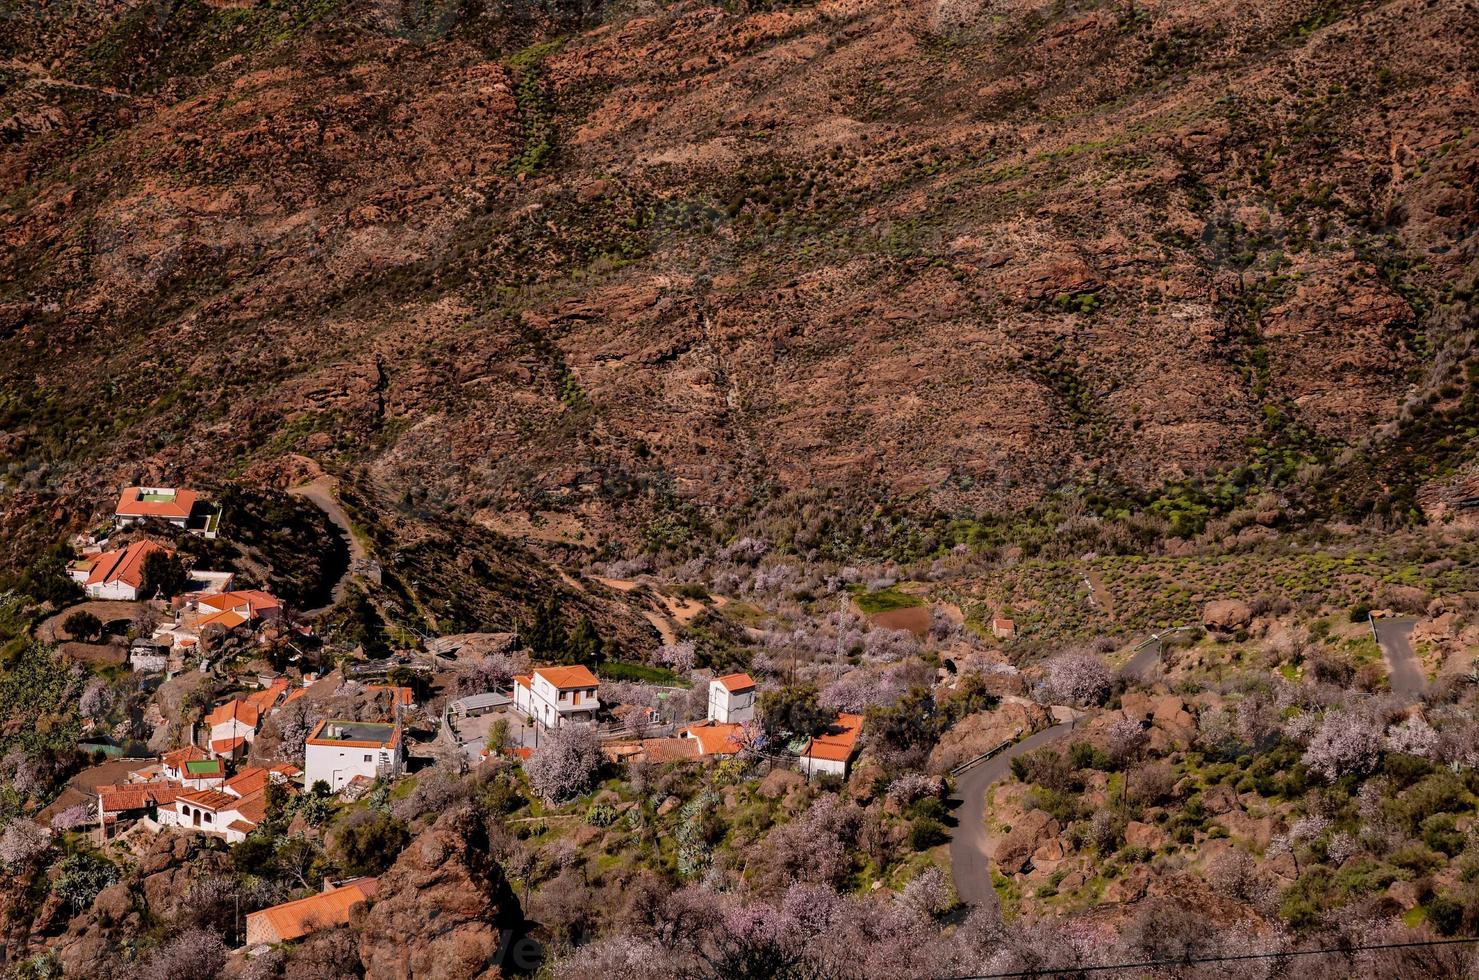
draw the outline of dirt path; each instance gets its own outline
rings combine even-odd
[[[1012,759],[1051,743],[1073,731],[1073,721],[1059,723],[1018,742],[1004,752],[958,777],[954,798],[959,804],[954,811],[958,825],[950,844],[950,856],[955,887],[962,902],[991,910],[999,916],[999,901],[993,885],[990,867],[990,837],[986,824],[986,796],[990,786],[1008,776]]]
[[[354,576],[354,569],[357,564],[367,559],[368,553],[361,541],[355,535],[348,515],[334,494],[336,483],[333,477],[325,475],[305,484],[288,489],[289,493],[307,500],[319,508],[341,532],[350,553],[350,564],[332,590],[330,605],[318,609],[305,611],[301,615],[312,616],[325,612],[340,602]]]
[[[1097,568],[1090,566],[1085,573],[1085,579],[1089,586],[1095,602],[1104,611],[1111,621],[1118,620],[1113,596],[1104,584],[1102,577]]]
[[[1387,663],[1391,689],[1395,694],[1415,700],[1422,696],[1426,688],[1425,676],[1410,642],[1410,637],[1416,622],[1413,618],[1374,619],[1373,624],[1374,631]]]

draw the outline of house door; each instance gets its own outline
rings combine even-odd
[[[193,825],[197,827],[201,825],[201,812],[198,808],[193,811]]]

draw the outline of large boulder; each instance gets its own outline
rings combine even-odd
[[[1252,608],[1245,602],[1238,600],[1215,600],[1206,604],[1203,612],[1202,623],[1207,630],[1220,633],[1233,633],[1248,626],[1252,619]]]
[[[1026,813],[1013,826],[1010,832],[998,842],[993,859],[996,865],[1006,874],[1019,874],[1031,868],[1033,855],[1041,848],[1060,833],[1061,828],[1057,820],[1042,810],[1031,810]]]
[[[351,924],[359,936],[359,954],[368,980],[401,980],[412,977],[430,980],[464,980],[501,976],[498,961],[504,930],[517,928],[523,916],[501,868],[488,852],[485,829],[468,810],[459,808],[444,815],[400,854],[392,868],[379,878],[374,901],[351,912]]]

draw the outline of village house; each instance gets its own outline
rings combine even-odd
[[[1009,640],[1015,638],[1016,634],[1015,622],[1011,619],[998,617],[992,619],[991,629],[994,637],[1001,640]]]
[[[223,837],[230,844],[243,840],[265,818],[268,804],[267,787],[271,784],[281,785],[290,792],[294,791],[292,781],[298,772],[295,766],[280,765],[267,768],[249,767],[222,783],[219,788],[184,792],[175,799],[175,824],[182,828]]]
[[[146,520],[158,520],[211,539],[216,538],[219,521],[219,512],[204,503],[197,492],[184,488],[134,486],[124,488],[115,508],[115,521],[120,528]]]
[[[182,793],[176,800],[176,824],[181,828],[219,836],[229,843],[241,842],[265,817],[266,809],[265,791],[249,797],[241,798],[222,790],[202,790]]]
[[[261,713],[255,705],[243,699],[237,698],[219,705],[206,716],[204,722],[207,727],[207,743],[211,754],[217,757],[235,760],[245,755],[249,743],[253,741],[261,720]]]
[[[122,549],[105,552],[74,561],[68,568],[69,576],[81,585],[88,596],[95,599],[133,601],[149,597],[140,595],[144,587],[143,572],[145,559],[152,553],[161,552],[173,558],[174,552],[153,541],[142,540],[133,543]]]
[[[820,774],[828,774],[847,778],[851,762],[858,749],[857,744],[864,718],[857,714],[840,713],[825,732],[812,738],[799,757],[799,770],[809,777]]]
[[[300,939],[318,930],[347,924],[351,908],[375,896],[377,878],[360,878],[334,885],[326,881],[324,891],[309,897],[276,905],[247,915],[245,943],[249,947],[289,942]]]
[[[217,789],[226,777],[226,764],[194,745],[187,745],[160,756],[160,776],[181,783],[187,789]]]
[[[184,653],[202,647],[202,640],[217,632],[230,632],[243,628],[256,628],[264,623],[279,621],[285,616],[281,601],[265,591],[252,589],[217,593],[197,592],[184,597],[176,613],[176,622],[159,626],[154,633],[155,641],[170,642],[172,650]]]
[[[177,781],[161,781],[133,783],[97,787],[97,816],[102,840],[108,840],[115,834],[122,824],[140,819],[147,819],[159,826],[174,826],[177,815],[174,805],[179,796],[188,790]]]
[[[723,757],[736,755],[746,746],[745,726],[737,723],[721,723],[706,721],[687,726],[679,731],[680,737],[697,742],[699,757]]]
[[[513,689],[515,706],[531,719],[546,728],[556,728],[565,724],[593,722],[601,706],[598,697],[599,680],[587,667],[577,666],[538,667],[529,675],[515,676]]]
[[[339,792],[358,776],[368,780],[396,778],[402,772],[403,764],[401,731],[397,724],[340,720],[324,720],[317,725],[305,743],[304,786],[310,789],[321,781],[328,785],[331,792]]]
[[[742,672],[717,677],[710,681],[708,715],[710,721],[721,723],[740,723],[753,720],[755,712],[756,684],[748,674]]]

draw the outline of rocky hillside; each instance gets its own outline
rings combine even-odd
[[[384,505],[426,520],[453,513],[506,533],[589,548],[609,539],[670,545],[765,514],[799,512],[797,543],[816,545],[812,510],[866,497],[927,514],[1018,510],[1069,484],[1143,504],[1187,482],[1225,488],[1221,501],[1335,468],[1310,502],[1361,514],[1382,504],[1394,482],[1377,452],[1350,478],[1351,448],[1380,435],[1448,471],[1475,406],[1462,371],[1472,329],[1479,152],[1473,63],[1479,20],[1462,0],[1026,4],[1013,0],[823,0],[814,4],[542,6],[475,0],[394,4],[358,0],[122,0],[95,12],[38,3],[0,33],[0,558],[12,566],[129,476],[221,481],[294,451],[314,458]],[[1446,400],[1410,442],[1413,392],[1420,408]]]

